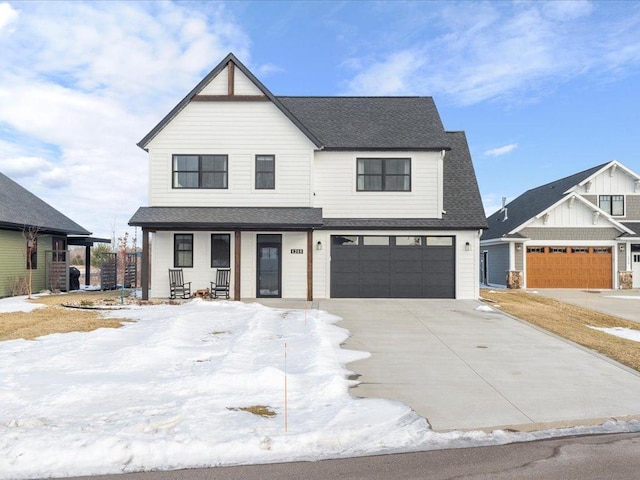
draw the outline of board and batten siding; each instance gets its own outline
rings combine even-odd
[[[545,218],[544,216],[536,219],[524,228],[538,227],[543,228],[587,227],[592,228],[611,228],[611,222],[602,215],[595,217],[595,224],[594,221],[594,211],[588,206],[578,200],[574,200],[573,203],[570,199],[563,202],[550,211]]]
[[[611,167],[592,178],[587,192],[587,183],[576,190],[583,195],[618,194],[625,194],[637,192],[635,185],[635,179],[629,175],[621,168],[617,168],[613,172]]]
[[[442,158],[440,152],[348,152],[322,151],[315,154],[314,165],[314,206],[323,208],[323,217],[346,218],[367,218],[371,217],[402,218],[442,218]],[[357,158],[411,158],[411,192],[367,192],[357,191]]]
[[[236,102],[191,102],[148,145],[150,166],[149,191],[149,206],[219,206],[240,207],[263,206],[284,207],[288,206],[305,207],[312,206],[312,168],[315,145],[271,102]],[[172,158],[173,154],[228,154],[228,189],[172,189]],[[255,155],[274,154],[276,174],[274,190],[255,190]]]

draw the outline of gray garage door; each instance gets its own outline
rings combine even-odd
[[[332,236],[331,247],[331,298],[455,298],[455,237],[427,236],[337,236]]]

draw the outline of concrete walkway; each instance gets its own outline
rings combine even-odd
[[[532,289],[527,291],[530,293],[535,292],[542,295],[596,311],[626,319],[640,323],[640,289],[626,290],[595,290],[573,289]]]
[[[640,414],[640,374],[605,358],[500,313],[477,310],[481,302],[457,300],[431,300],[333,299],[314,302],[314,306],[344,318],[339,324],[353,333],[343,348],[372,352],[370,358],[349,364],[349,368],[359,375],[362,383],[351,391],[356,396],[386,398],[401,401],[429,420],[434,430],[471,429],[514,426],[519,429],[547,428],[540,423],[585,424],[585,419],[599,419]],[[299,309],[305,302],[269,301],[265,305]]]

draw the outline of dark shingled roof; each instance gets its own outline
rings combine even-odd
[[[597,172],[609,163],[608,162],[569,176],[527,191],[506,205],[508,219],[503,221],[504,213],[499,210],[488,218],[488,228],[482,236],[482,240],[501,238],[524,223],[553,205],[565,196],[565,192]]]
[[[278,100],[318,138],[325,149],[389,150],[430,149],[436,150],[449,149],[450,145],[435,104],[431,97],[297,97],[277,96]]]
[[[148,228],[170,228],[174,229],[187,228],[220,228],[273,228],[302,229],[320,227],[322,223],[322,208],[252,207],[140,207],[129,222],[130,225]]]
[[[486,228],[486,219],[466,138],[465,132],[446,132],[447,140],[452,147],[451,151],[447,152],[444,161],[444,207],[445,213],[441,219],[428,218],[424,219],[380,218],[325,218],[323,228],[347,229],[352,228],[373,229],[377,228],[392,229],[481,229]]]
[[[91,233],[27,190],[0,172],[0,228],[6,229],[19,230],[30,227],[37,227],[41,233],[53,233],[66,234],[87,235]]]
[[[622,225],[634,232],[634,236],[628,233],[624,233],[621,237],[640,237],[640,222],[622,222]]]

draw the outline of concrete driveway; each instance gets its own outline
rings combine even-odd
[[[595,290],[573,289],[536,289],[527,291],[532,292],[536,292],[541,295],[607,314],[616,316],[640,323],[640,289],[626,290]]]
[[[500,313],[478,310],[481,302],[458,300],[428,300],[337,299],[319,301],[319,308],[344,318],[339,324],[351,331],[352,337],[345,343],[346,348],[371,352],[370,358],[349,364],[349,368],[361,376],[362,384],[352,390],[353,394],[364,397],[380,397],[401,401],[429,420],[434,430],[470,429],[512,426],[521,429],[547,428],[539,423],[584,424],[587,419],[619,418],[623,416],[640,414],[640,374],[606,358]]]
[[[640,374],[611,360],[498,312],[477,310],[483,303],[471,300],[332,299],[314,301],[313,306],[344,318],[339,324],[353,334],[345,343],[344,348],[371,352],[371,357],[347,365],[363,382],[351,391],[356,396],[397,400],[406,404],[429,421],[434,430],[513,428],[523,430],[602,423],[608,419],[624,419],[628,416],[640,416]],[[304,301],[258,299],[264,305],[280,308],[304,308]]]

